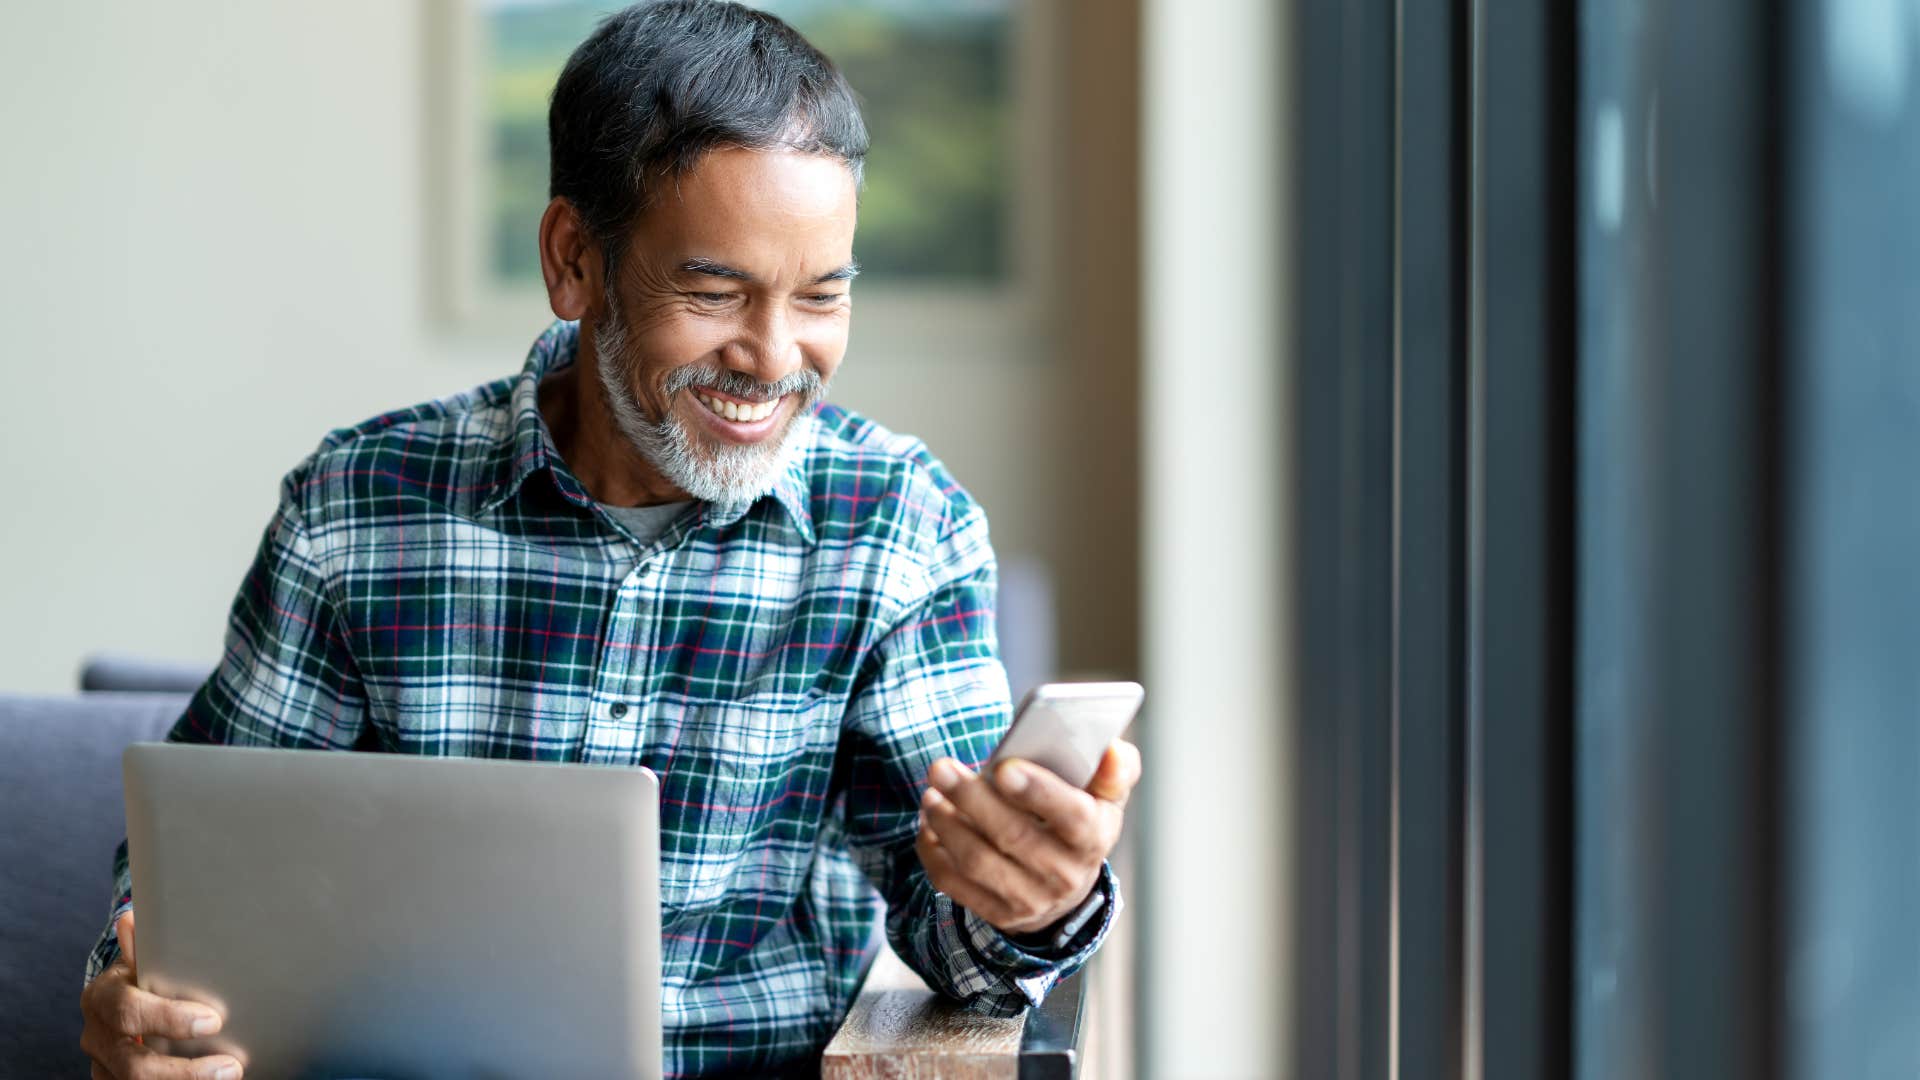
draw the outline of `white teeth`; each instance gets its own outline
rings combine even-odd
[[[743,405],[733,402],[696,393],[696,400],[717,415],[734,422],[756,422],[770,416],[778,406],[778,399],[754,404]]]

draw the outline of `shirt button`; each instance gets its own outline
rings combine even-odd
[[[617,719],[624,717],[628,711],[628,707],[626,703],[622,702],[613,702],[609,709],[609,714],[612,718]]]

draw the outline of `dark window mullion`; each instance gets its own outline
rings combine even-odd
[[[1295,813],[1294,1035],[1292,1075],[1367,1080],[1386,1075],[1389,1007],[1392,644],[1394,0],[1305,0],[1293,9],[1296,131],[1297,290],[1291,436],[1294,446],[1296,648]]]
[[[1573,186],[1574,30],[1567,6],[1520,0],[1475,0],[1472,42],[1472,293],[1469,305],[1468,658],[1466,1064],[1472,1080],[1529,1080],[1565,1075],[1569,1062],[1573,493]]]
[[[1464,462],[1466,134],[1465,3],[1402,3],[1398,4],[1398,58],[1396,146],[1395,521],[1393,756],[1395,1031],[1393,1080],[1450,1080],[1460,1075],[1464,685]]]

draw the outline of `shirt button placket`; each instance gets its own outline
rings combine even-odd
[[[647,628],[640,614],[644,609],[642,583],[651,570],[651,562],[643,562],[630,571],[618,586],[601,657],[588,738],[586,761],[605,763],[638,763],[642,738],[634,711],[639,704],[633,697],[632,670],[645,667],[638,648],[645,643]]]

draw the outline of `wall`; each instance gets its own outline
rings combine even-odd
[[[298,5],[182,0],[162,5],[127,2],[10,5],[0,31],[0,144],[8,148],[0,189],[0,321],[10,334],[4,369],[9,394],[0,445],[9,485],[0,523],[0,690],[57,691],[71,686],[81,656],[99,649],[210,662],[218,654],[225,612],[275,501],[278,478],[332,427],[512,372],[539,326],[508,334],[448,336],[426,316],[423,14],[418,4],[353,0]],[[964,365],[867,352],[856,326],[854,347],[835,394],[897,429],[920,433],[988,507],[1002,554],[1061,560],[1058,366],[1029,358],[989,354]],[[1122,555],[1077,560],[1071,579],[1082,594],[1095,577],[1130,595],[1133,565]],[[1069,661],[1102,666],[1111,648],[1069,653]],[[1079,640],[1078,615],[1067,613],[1067,637]]]
[[[1142,426],[1145,668],[1150,697],[1142,744],[1147,763],[1135,825],[1145,827],[1141,854],[1152,871],[1137,887],[1142,934],[1143,1073],[1157,1078],[1281,1076],[1289,1042],[1288,865],[1290,762],[1284,759],[1293,695],[1287,638],[1290,475],[1279,418],[1292,413],[1282,376],[1288,299],[1285,145],[1286,87],[1274,57],[1286,54],[1282,10],[1266,0],[1145,0],[1143,23],[1143,413],[1153,418]]]

